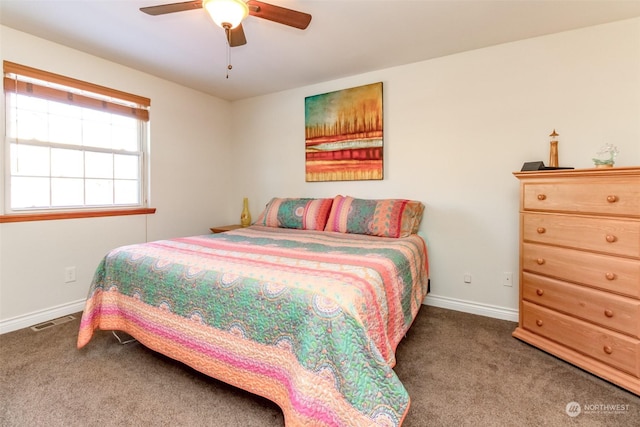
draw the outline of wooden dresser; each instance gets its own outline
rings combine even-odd
[[[626,389],[640,396],[640,167],[620,167],[621,168],[519,172],[513,173],[520,181],[520,285],[519,324],[513,336],[567,361]]]

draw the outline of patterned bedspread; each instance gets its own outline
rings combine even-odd
[[[416,235],[398,239],[317,231],[293,230],[253,226],[231,232],[159,241],[122,247],[111,251],[98,266],[81,321],[78,342],[79,349],[89,342],[95,329],[124,331],[136,338],[144,345],[218,379],[274,401],[283,410],[287,426],[345,426],[372,425],[399,426],[409,408],[410,398],[393,370],[396,348],[417,314],[427,290],[428,268],[424,239]]]

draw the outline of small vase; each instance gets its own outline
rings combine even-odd
[[[251,215],[248,206],[248,198],[244,198],[243,201],[243,209],[241,213],[240,220],[242,228],[243,227],[247,227],[252,224],[251,223]]]
[[[597,168],[612,168],[613,166],[613,164],[612,163],[609,163],[605,164],[598,164],[594,166]]]

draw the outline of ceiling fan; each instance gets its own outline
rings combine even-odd
[[[309,14],[254,0],[195,0],[140,8],[140,11],[150,15],[158,15],[204,8],[216,24],[225,30],[227,41],[230,47],[236,47],[246,44],[246,39],[241,22],[249,15],[269,20],[278,23],[300,29],[306,29],[312,18]]]

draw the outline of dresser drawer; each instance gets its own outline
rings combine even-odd
[[[530,243],[522,243],[521,261],[523,270],[582,284],[608,291],[640,299],[640,260],[628,259],[557,247]]]
[[[528,241],[570,247],[629,257],[640,258],[640,221],[605,218],[535,213],[521,213],[523,240]]]
[[[640,338],[640,300],[633,299],[596,290],[528,273],[523,273],[522,297],[524,299],[549,308],[566,313],[634,337]]]
[[[640,377],[640,341],[615,332],[525,301],[523,300],[522,327],[532,332],[561,344],[637,377]]]
[[[524,210],[536,210],[541,211],[630,216],[640,217],[640,177],[607,177],[589,182],[584,179],[545,180],[545,182],[524,182],[523,187],[522,201]]]

